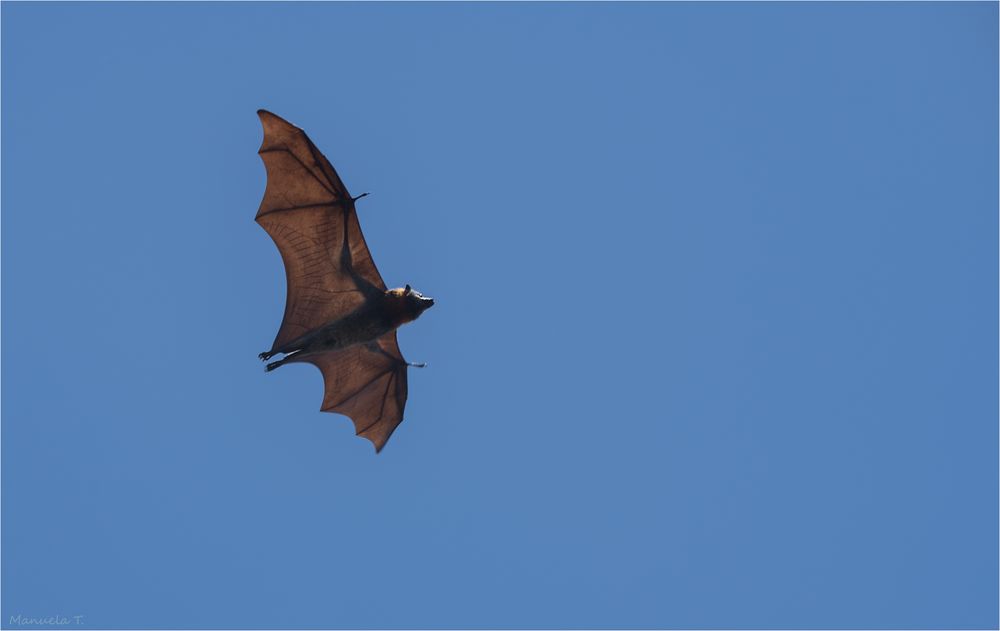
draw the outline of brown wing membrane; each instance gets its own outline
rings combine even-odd
[[[398,425],[402,422],[407,395],[407,366],[399,350],[395,331],[381,336],[374,346],[356,346],[297,359],[293,354],[288,360],[312,363],[320,369],[324,377],[325,393],[321,411],[342,413],[353,421],[357,434],[374,442],[376,453],[380,451]]]
[[[292,340],[353,310],[363,302],[365,292],[385,289],[385,285],[372,259],[361,230],[351,197],[335,170],[302,130],[270,112],[259,110],[258,114],[263,125],[264,139],[259,151],[267,171],[267,185],[256,219],[277,245],[285,265],[287,284],[287,297],[283,320],[271,350],[279,349]]]

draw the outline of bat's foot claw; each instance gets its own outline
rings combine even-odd
[[[424,362],[422,363],[406,362],[407,366],[411,367],[420,368],[425,368],[428,364]]]
[[[260,360],[265,361],[266,361],[271,358],[274,354],[275,353],[267,352],[263,352],[258,355],[258,356]]]

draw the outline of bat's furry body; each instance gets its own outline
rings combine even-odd
[[[407,287],[403,289],[394,289],[372,296],[354,311],[317,329],[309,332],[278,349],[261,353],[260,357],[266,360],[277,354],[288,354],[286,358],[268,364],[266,368],[270,371],[290,361],[300,361],[312,354],[344,349],[354,345],[368,345],[383,335],[394,331],[401,325],[414,320],[425,310],[434,304],[433,299],[421,295]]]
[[[353,419],[358,434],[372,441],[378,452],[402,420],[407,396],[407,367],[418,365],[405,362],[398,346],[395,331],[400,325],[415,319],[434,302],[408,287],[388,290],[376,267],[361,232],[355,207],[356,197],[351,197],[336,171],[302,130],[270,112],[259,110],[265,136],[259,152],[267,170],[267,185],[256,219],[276,243],[285,265],[288,291],[283,321],[270,350],[259,355],[264,361],[280,353],[286,357],[266,365],[269,371],[287,363],[306,362],[316,365],[323,373],[325,393],[321,410],[341,413]]]

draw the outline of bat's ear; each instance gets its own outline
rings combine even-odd
[[[404,295],[409,295],[411,292],[411,286],[407,284],[404,289]]]

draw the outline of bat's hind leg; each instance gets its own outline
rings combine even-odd
[[[288,362],[301,360],[304,355],[302,351],[293,351],[281,359],[273,362],[268,363],[265,367],[265,371],[269,372],[283,365]]]
[[[304,345],[294,341],[280,348],[272,348],[271,350],[260,353],[258,356],[262,361],[267,361],[276,355],[285,354],[287,355],[299,351]]]
[[[291,356],[288,356],[280,360],[268,363],[265,367],[265,371],[269,372],[281,366],[289,360]]]
[[[283,354],[288,355],[301,351],[310,345],[320,331],[312,331],[290,341],[279,347],[272,347],[271,350],[260,353],[258,356],[262,361],[266,361],[277,355]]]

